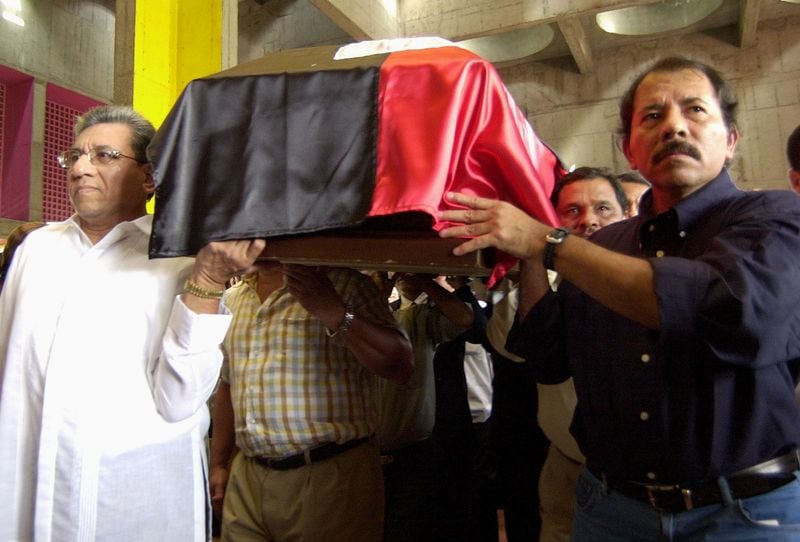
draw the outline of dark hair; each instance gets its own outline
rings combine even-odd
[[[612,188],[623,212],[628,206],[628,199],[617,177],[610,169],[602,167],[580,167],[568,173],[556,181],[550,199],[554,207],[558,206],[560,194],[565,186],[573,183],[596,178],[606,179]]]
[[[0,289],[1,289],[9,270],[12,259],[16,250],[30,232],[45,225],[44,222],[32,221],[34,222],[25,222],[17,226],[8,234],[4,248],[0,256]]]
[[[639,184],[644,185],[650,187],[651,183],[644,178],[639,172],[635,171],[629,171],[618,175],[617,180],[621,183],[625,182]]]
[[[630,138],[634,102],[636,91],[645,77],[650,74],[660,72],[675,72],[685,70],[695,70],[705,75],[713,86],[723,117],[729,133],[737,129],[736,114],[738,103],[731,87],[719,72],[704,63],[679,56],[662,58],[637,77],[623,96],[620,103],[620,125],[617,130],[624,146]]]
[[[147,162],[146,149],[155,133],[155,129],[149,121],[130,107],[117,105],[106,105],[96,107],[91,109],[78,118],[74,128],[75,137],[79,136],[82,132],[93,125],[110,123],[115,124],[125,124],[131,128],[131,143],[136,159],[142,162]]]
[[[788,138],[787,149],[787,156],[791,168],[797,171],[800,171],[800,126],[797,126]]]

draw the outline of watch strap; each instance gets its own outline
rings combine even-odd
[[[555,271],[554,266],[554,257],[556,248],[560,245],[569,234],[569,229],[562,227],[550,231],[545,239],[546,241],[543,253],[543,262],[546,269]]]

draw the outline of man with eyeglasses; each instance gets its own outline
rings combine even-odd
[[[105,540],[122,541],[145,540],[200,541],[208,539],[204,438],[209,422],[206,401],[217,381],[221,360],[220,345],[229,325],[231,316],[220,300],[228,278],[251,265],[264,248],[264,240],[238,240],[209,243],[192,258],[148,259],[148,243],[152,219],[144,209],[154,190],[153,174],[144,152],[155,130],[148,121],[128,107],[106,106],[93,109],[77,120],[73,147],[59,155],[58,162],[66,171],[66,187],[76,213],[66,221],[48,224],[30,234],[14,256],[0,299],[0,491],[6,498],[0,510],[0,540]]]

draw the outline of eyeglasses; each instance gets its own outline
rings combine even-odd
[[[106,146],[98,146],[89,149],[88,151],[84,151],[77,149],[69,149],[62,152],[56,157],[58,163],[61,168],[67,169],[73,166],[80,158],[84,154],[88,155],[90,163],[97,165],[107,165],[121,158],[127,158],[135,161],[139,163],[145,163],[143,161],[131,156],[125,155],[120,151]]]

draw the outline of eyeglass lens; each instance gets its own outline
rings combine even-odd
[[[105,146],[92,147],[88,151],[84,151],[77,149],[69,149],[64,151],[57,156],[57,160],[60,166],[65,169],[73,166],[80,158],[84,154],[88,155],[89,159],[92,164],[99,164],[106,165],[121,157],[126,157],[119,151]]]

